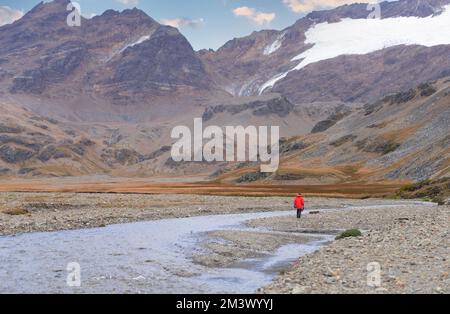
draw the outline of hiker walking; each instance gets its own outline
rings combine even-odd
[[[301,193],[299,193],[296,197],[294,202],[294,206],[297,210],[297,218],[300,219],[301,217],[301,215],[304,209],[305,201]]]

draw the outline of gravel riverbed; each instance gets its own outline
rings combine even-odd
[[[260,293],[290,293],[295,294],[314,293],[450,293],[450,287],[450,236],[450,206],[429,206],[404,206],[381,208],[370,208],[331,212],[306,216],[300,222],[295,223],[283,217],[257,220],[248,223],[254,226],[272,227],[277,230],[298,231],[307,229],[326,230],[357,228],[367,230],[362,237],[344,239],[335,241],[313,253],[302,257],[287,271],[276,278],[272,284],[259,290]]]
[[[85,193],[81,194],[71,193],[0,193],[0,235],[10,235],[20,233],[102,227],[106,225],[140,221],[222,214],[280,211],[292,209],[292,199],[284,197],[240,197],[185,195],[117,194]],[[341,208],[352,205],[391,204],[391,200],[362,200],[319,198],[308,198],[308,208]]]
[[[420,202],[379,199],[354,200],[350,199],[307,198],[307,210],[300,221],[295,218],[295,212],[290,216],[280,216],[247,221],[248,231],[233,232],[220,230],[210,232],[205,244],[210,253],[193,256],[194,262],[209,267],[227,267],[249,257],[267,254],[283,245],[307,241],[316,234],[337,234],[346,229],[358,228],[364,232],[362,237],[333,241],[315,252],[302,256],[292,265],[280,273],[270,285],[259,289],[258,293],[449,293],[450,256],[449,251],[450,207]],[[238,197],[183,195],[41,193],[0,193],[0,235],[10,235],[33,232],[91,228],[140,221],[240,213],[284,211],[292,209],[292,198],[278,197]]]

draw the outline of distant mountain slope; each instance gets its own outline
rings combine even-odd
[[[450,12],[444,11],[450,0],[401,0],[381,3],[381,21],[367,20],[370,12],[365,4],[344,5],[335,9],[313,12],[298,21],[293,25],[281,31],[266,31],[256,32],[247,37],[235,39],[227,43],[217,51],[203,51],[199,53],[218,84],[234,95],[253,95],[263,92],[278,92],[287,95],[293,103],[319,100],[360,101],[372,101],[399,88],[410,88],[417,85],[416,74],[421,73],[420,80],[425,81],[445,77],[450,71],[449,59],[445,57],[450,55],[450,37],[446,36],[450,27],[450,22],[445,22]],[[414,34],[426,26],[432,21],[435,31],[433,36]],[[317,30],[325,29],[328,23],[330,33],[334,30],[340,33],[333,36]],[[416,23],[404,22],[406,17],[414,17]],[[422,43],[428,45],[428,49],[415,47]],[[435,57],[444,57],[443,63],[435,61]],[[418,26],[409,30],[402,25]],[[345,29],[344,24],[356,24]],[[386,83],[395,81],[396,85],[391,86]],[[409,44],[404,47],[394,47],[403,44]],[[401,53],[397,59],[391,56]],[[379,34],[384,34],[386,38],[381,38]],[[408,38],[401,31],[413,38]],[[430,42],[430,37],[436,41]],[[367,67],[362,66],[367,61]]]
[[[300,70],[291,72],[271,90],[280,93],[293,100],[300,100],[304,102],[338,100],[349,102],[371,102],[385,95],[416,86],[423,82],[438,79],[450,75],[450,45],[441,45],[433,47],[415,46],[406,46],[402,45],[363,55],[347,55],[311,64]]]
[[[311,183],[368,182],[400,180],[409,180],[418,181],[430,178],[450,177],[450,77],[437,82],[421,84],[415,88],[391,95],[346,115],[333,114],[316,125],[310,134],[288,138],[281,144],[282,160],[278,173],[268,176],[256,176],[255,167],[231,169],[218,177],[219,180],[232,181],[247,181],[250,177],[253,181],[287,183]]]
[[[380,100],[361,107],[343,103],[322,103],[294,105],[280,95],[268,95],[243,99],[208,107],[203,113],[204,126],[212,125],[227,126],[230,120],[243,125],[281,125],[281,162],[278,172],[271,174],[260,173],[258,163],[200,162],[174,162],[171,157],[171,145],[174,140],[170,139],[171,123],[114,124],[68,123],[46,118],[8,104],[1,105],[3,114],[0,120],[0,176],[23,176],[27,177],[101,175],[139,177],[157,175],[202,175],[216,181],[238,183],[314,184],[351,182],[356,183],[402,181],[418,181],[430,178],[450,177],[450,77],[436,82],[420,84],[416,88],[390,95]],[[175,121],[177,125],[191,125],[193,117],[187,114],[182,120]]]
[[[331,38],[330,27],[347,30],[350,22],[358,26],[368,13],[366,4],[355,4],[311,13],[283,31],[266,30],[230,41],[217,51],[194,51],[187,40],[177,29],[161,25],[140,10],[108,11],[91,19],[82,19],[82,27],[68,27],[66,21],[68,0],[57,0],[39,4],[18,21],[0,28],[0,177],[30,177],[100,175],[139,177],[158,175],[200,175],[216,181],[239,183],[302,183],[311,184],[349,182],[412,181],[449,176],[450,158],[450,44],[438,44],[450,40],[447,17],[450,0],[405,0],[381,3],[383,22],[396,23],[401,19],[412,17],[412,31],[399,41],[391,34],[373,45],[363,37],[360,44],[343,32]],[[202,117],[204,126],[251,125],[280,126],[282,162],[279,171],[273,174],[260,174],[257,163],[194,162],[176,163],[171,159],[171,130],[178,125],[191,126],[196,117]],[[427,36],[418,28],[424,20],[441,28]],[[379,48],[386,38],[396,40]]]
[[[37,115],[30,111],[19,108],[13,104],[0,103],[1,112],[0,121],[0,175],[8,177],[26,176],[30,177],[39,176],[74,176],[105,172],[108,167],[100,158],[98,143],[90,139],[88,134],[73,127],[56,120]]]
[[[226,94],[215,89],[202,63],[184,36],[175,28],[161,25],[138,9],[127,10],[120,12],[110,10],[91,19],[82,19],[80,27],[69,27],[66,22],[68,0],[57,0],[47,3],[41,3],[13,24],[0,27],[0,92],[13,95],[11,97],[26,103],[28,99],[43,99],[42,108],[55,102],[58,107],[65,106],[79,115],[86,111],[82,103],[92,102],[91,110],[98,111],[97,116],[101,119],[101,112],[110,113],[121,110],[108,104],[121,105],[139,104],[138,110],[142,110],[147,105],[164,105],[181,104],[180,96],[185,95],[182,101],[188,105],[198,99],[203,99]],[[87,113],[81,119],[90,118]],[[47,112],[53,111],[50,105]],[[127,109],[132,114],[133,110]]]
[[[318,27],[325,28],[328,22],[333,27],[344,27],[341,33],[346,34],[350,31],[342,25],[351,21],[365,21],[370,12],[365,4],[354,4],[311,13],[283,31],[267,30],[254,33],[247,37],[231,40],[217,51],[194,51],[188,41],[177,29],[162,25],[138,9],[127,10],[120,12],[109,10],[91,19],[82,19],[81,27],[69,27],[66,22],[68,0],[56,0],[38,5],[13,24],[0,27],[0,92],[12,102],[19,102],[42,114],[54,114],[67,119],[85,121],[132,121],[165,118],[180,114],[180,104],[187,110],[199,105],[208,105],[218,99],[227,100],[231,95],[250,96],[272,92],[280,93],[296,104],[317,101],[367,102],[375,100],[389,93],[413,87],[421,82],[442,78],[450,73],[450,45],[438,44],[450,42],[446,32],[450,26],[444,23],[428,45],[419,45],[424,41],[408,38],[398,43],[413,43],[397,46],[395,36],[381,41],[377,36],[365,35],[362,27],[353,27],[354,33],[368,41],[363,46],[374,42],[374,48],[348,49],[363,41],[349,42],[348,36],[329,36],[320,39],[321,44],[315,43]],[[399,27],[405,17],[412,17],[421,22],[443,20],[450,12],[444,11],[450,0],[402,0],[380,3],[382,20]],[[325,49],[331,37],[336,37],[329,49]],[[381,27],[385,34],[396,34]],[[374,24],[374,29],[379,29],[381,24]],[[408,34],[418,32],[415,27]]]
[[[6,103],[0,100],[0,108],[3,113],[0,119],[0,176],[14,176],[35,177],[58,176],[97,175],[128,176],[133,177],[150,176],[155,174],[168,175],[194,174],[208,176],[226,166],[226,163],[174,163],[171,157],[171,146],[175,141],[170,136],[172,128],[176,125],[192,126],[194,117],[203,117],[204,128],[210,125],[228,126],[232,120],[234,124],[250,125],[281,125],[281,135],[287,137],[308,134],[316,123],[325,119],[334,114],[348,114],[354,111],[353,105],[338,103],[320,103],[299,105],[295,106],[279,95],[266,95],[257,97],[239,98],[226,101],[218,101],[213,105],[204,108],[200,107],[198,111],[186,111],[182,117],[178,116],[165,121],[135,122],[72,122],[47,118],[31,111],[22,109],[16,104]]]

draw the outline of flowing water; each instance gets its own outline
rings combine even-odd
[[[300,256],[315,250],[329,240],[329,236],[323,236],[305,244],[288,244],[269,254],[256,258],[248,259],[233,268],[209,268],[192,263],[191,257],[194,252],[198,252],[200,242],[208,231],[223,230],[248,230],[243,223],[250,219],[287,215],[293,215],[291,211],[208,216],[140,222],[108,226],[104,228],[25,234],[14,236],[0,237],[0,293],[222,293],[252,293],[259,287],[271,282],[280,267],[285,266]],[[67,270],[68,263],[80,264],[81,287],[68,287],[66,280],[72,270]]]

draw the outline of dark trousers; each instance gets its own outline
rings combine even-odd
[[[303,209],[297,209],[297,218],[300,219],[302,214]]]

